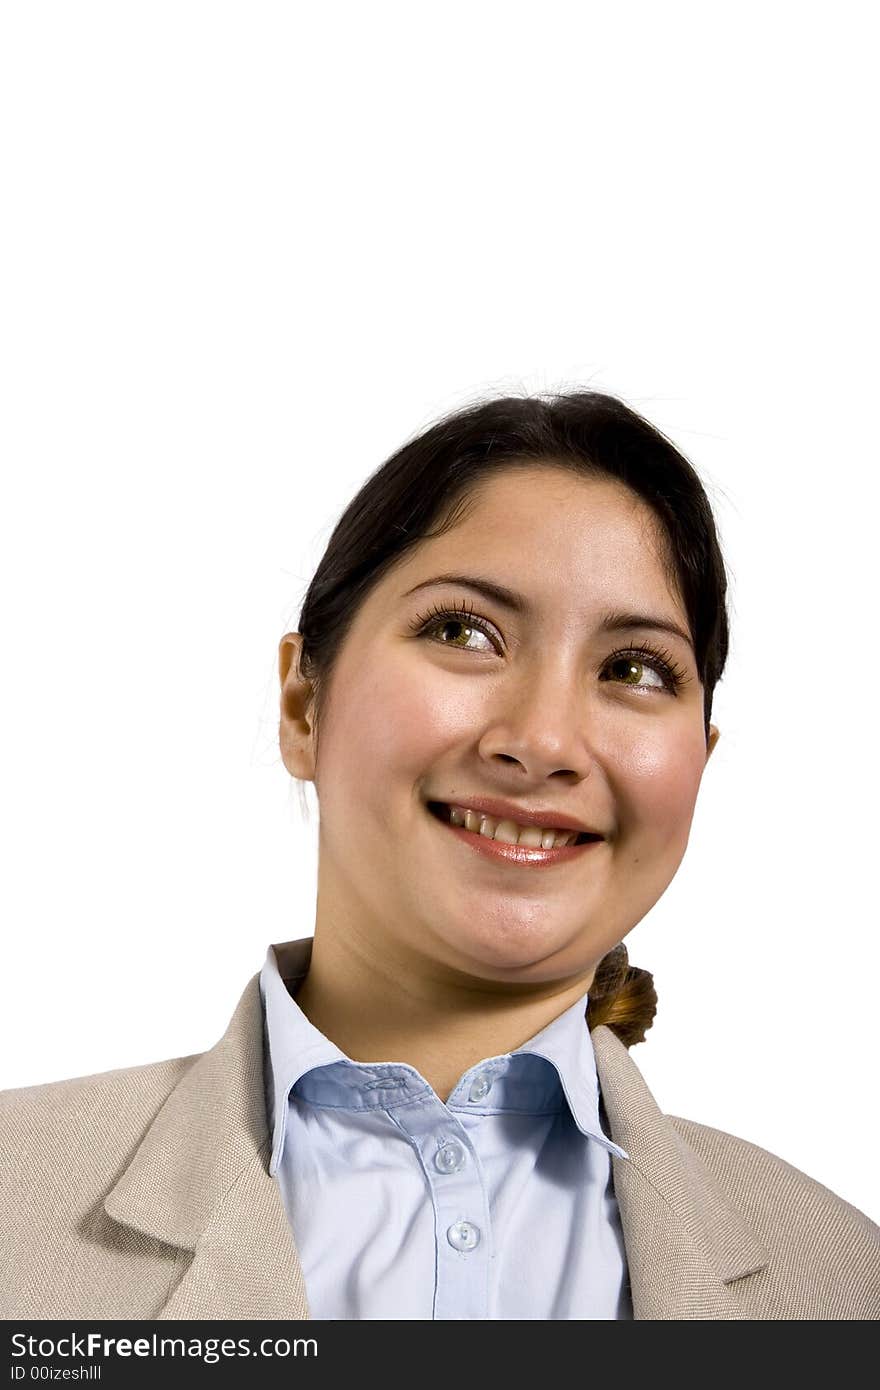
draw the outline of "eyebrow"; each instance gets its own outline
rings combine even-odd
[[[446,584],[463,586],[476,590],[511,611],[518,613],[528,613],[529,605],[524,596],[509,588],[482,577],[451,574],[442,574],[421,582],[405,593],[404,598],[430,586]],[[612,632],[640,628],[649,628],[669,633],[681,639],[694,651],[693,642],[686,630],[672,620],[658,615],[628,612],[624,610],[609,610],[600,619],[599,628],[600,632]]]

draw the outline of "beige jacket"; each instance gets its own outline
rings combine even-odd
[[[0,1092],[0,1318],[11,1319],[309,1319],[305,1282],[276,1181],[268,1172],[270,1141],[265,1114],[262,1009],[257,974],[248,983],[223,1038],[206,1053],[81,1078]],[[637,1319],[877,1319],[880,1315],[880,1228],[858,1210],[778,1157],[737,1137],[661,1112],[627,1049],[606,1026],[591,1033],[611,1137],[631,1158],[611,1157]]]

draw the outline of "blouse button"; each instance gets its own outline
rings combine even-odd
[[[486,1096],[491,1088],[492,1080],[488,1074],[484,1073],[478,1076],[473,1082],[470,1088],[469,1095],[469,1101],[473,1102],[481,1100]]]
[[[434,1159],[435,1167],[442,1173],[453,1173],[459,1171],[465,1164],[465,1153],[461,1145],[455,1141],[449,1141],[439,1148]]]
[[[480,1233],[477,1227],[466,1221],[459,1221],[448,1228],[447,1237],[450,1244],[459,1251],[466,1252],[475,1248],[480,1239]]]

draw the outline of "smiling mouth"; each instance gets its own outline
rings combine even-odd
[[[460,807],[454,821],[450,804],[429,801],[425,804],[431,815],[471,848],[494,859],[501,859],[513,864],[549,864],[580,856],[588,846],[602,842],[602,836],[585,832],[546,828],[536,843],[535,837],[536,827],[518,826],[515,822],[498,820],[475,811],[468,811],[464,823]],[[523,833],[526,837],[525,843],[519,838]]]

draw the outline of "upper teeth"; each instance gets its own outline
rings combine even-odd
[[[498,819],[465,807],[453,805],[448,807],[451,824],[463,826],[471,831],[502,842],[546,849],[571,844],[577,839],[579,832],[521,825],[509,819]]]

